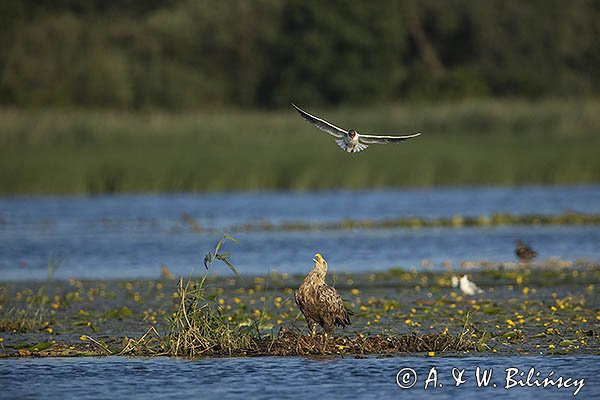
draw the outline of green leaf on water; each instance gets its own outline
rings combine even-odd
[[[571,346],[577,344],[577,342],[572,340],[565,339],[560,342],[559,343],[560,346]]]
[[[486,307],[481,311],[486,314],[497,314],[503,311],[504,310],[500,307],[496,306],[489,306],[491,307]]]
[[[54,344],[55,343],[47,342],[42,342],[30,347],[30,350],[33,351],[42,351],[47,349],[53,346]]]
[[[24,343],[18,344],[13,346],[14,349],[26,349],[32,351],[42,351],[47,349],[53,346],[55,344],[51,342],[42,342],[40,343],[34,344],[32,345],[28,343]]]

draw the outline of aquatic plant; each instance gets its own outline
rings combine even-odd
[[[229,262],[230,254],[220,252],[223,243],[226,239],[236,242],[232,237],[225,234],[217,244],[213,253],[208,252],[204,259],[205,272],[199,281],[189,277],[186,283],[180,278],[177,291],[178,295],[178,306],[170,321],[170,328],[167,336],[170,355],[195,357],[215,353],[221,354],[225,353],[230,355],[234,352],[244,349],[250,349],[255,346],[256,338],[258,334],[256,321],[250,325],[234,323],[224,316],[222,306],[211,296],[207,293],[206,280],[214,261],[220,261],[232,270],[235,274],[239,276],[237,269]]]
[[[48,284],[52,281],[53,276],[64,260],[51,256],[47,265],[47,278],[45,282],[41,284],[37,291],[26,297],[24,304],[9,308],[3,317],[0,321],[0,331],[28,332],[47,329],[51,326],[50,319],[49,307],[50,299],[46,292]]]

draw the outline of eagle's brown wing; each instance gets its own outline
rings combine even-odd
[[[350,319],[351,311],[346,308],[340,295],[333,287],[325,284],[320,287],[318,293],[318,302],[325,320],[331,318],[336,325],[344,327],[351,324]]]

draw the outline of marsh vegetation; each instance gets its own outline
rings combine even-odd
[[[224,110],[178,113],[127,113],[102,111],[20,110],[3,109],[0,113],[0,191],[5,194],[24,193],[71,193],[217,191],[270,189],[368,188],[375,187],[495,184],[505,185],[594,183],[600,181],[600,160],[595,152],[600,145],[600,104],[596,99],[582,100],[546,100],[538,102],[519,100],[468,100],[451,103],[402,105],[375,105],[368,108],[344,108],[322,111],[330,119],[346,126],[374,133],[406,133],[421,131],[423,135],[409,143],[377,147],[354,158],[339,150],[326,134],[305,123],[292,110],[270,111],[242,111]]]
[[[102,355],[115,354],[203,356],[331,354],[345,355],[390,353],[433,354],[437,355],[481,352],[489,354],[598,354],[600,318],[597,287],[600,271],[597,265],[589,264],[566,268],[556,265],[523,266],[515,270],[485,269],[468,274],[486,291],[482,296],[466,297],[451,287],[449,278],[460,271],[418,273],[399,269],[369,274],[338,274],[335,278],[335,286],[355,312],[352,325],[329,340],[307,336],[304,321],[293,301],[293,290],[303,277],[283,274],[242,278],[195,277],[184,287],[176,280],[144,281],[57,281],[47,288],[48,312],[40,322],[31,317],[27,324],[18,326],[13,323],[14,310],[26,309],[37,301],[36,294],[42,283],[5,283],[0,285],[0,352],[1,356],[28,355],[50,356],[69,355]]]

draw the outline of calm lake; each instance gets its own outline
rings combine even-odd
[[[456,398],[481,400],[501,398],[520,399],[571,399],[577,388],[572,381],[584,382],[575,398],[592,399],[600,394],[600,364],[596,356],[582,357],[443,357],[439,358],[407,357],[357,359],[353,358],[248,358],[185,360],[162,358],[147,359],[118,357],[98,358],[69,358],[0,360],[0,398],[13,399],[62,399],[66,398],[123,399],[146,399],[150,398],[179,399],[247,399],[266,398],[287,399],[306,398],[351,399],[412,398],[452,399]],[[531,384],[536,380],[540,382],[549,376],[553,380],[571,378],[571,387],[548,386],[544,387],[514,385],[520,380],[526,383],[527,373],[534,368]],[[417,376],[417,382],[410,389],[401,389],[396,382],[397,375],[403,368],[411,368]],[[477,387],[476,367],[493,371],[487,386]],[[464,369],[461,381],[467,381],[456,387],[452,373],[456,367],[455,376]],[[406,381],[400,380],[403,385],[410,386],[414,379],[411,371],[405,370],[408,374]],[[434,366],[437,374],[437,381],[430,374]],[[427,390],[424,389],[427,377],[431,378]]]
[[[120,279],[158,277],[161,264],[167,264],[173,273],[186,275],[198,271],[205,253],[212,249],[223,233],[245,224],[299,222],[332,222],[354,219],[382,220],[401,217],[488,216],[495,212],[518,214],[557,214],[569,211],[600,214],[600,186],[502,188],[472,187],[399,190],[236,193],[204,194],[156,194],[83,197],[0,197],[0,280],[46,279],[49,260],[63,260],[54,276],[59,279],[78,278]],[[578,259],[600,262],[600,226],[502,226],[473,228],[383,229],[236,232],[232,234],[240,243],[227,243],[225,250],[232,252],[232,261],[243,275],[263,275],[271,271],[303,273],[312,265],[311,258],[317,252],[324,254],[333,272],[383,270],[395,267],[420,269],[424,259],[432,268],[442,268],[443,261],[450,261],[456,268],[462,260],[506,262],[514,261],[514,243],[519,237],[534,246],[543,260],[553,257],[574,261]]]

